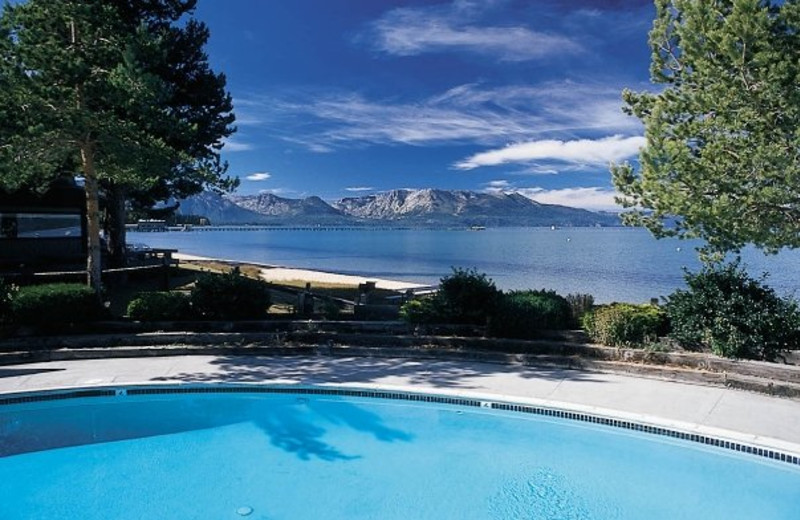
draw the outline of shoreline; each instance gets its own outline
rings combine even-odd
[[[375,282],[375,288],[396,291],[404,291],[410,289],[417,289],[430,288],[431,286],[427,284],[408,282],[372,277],[342,274],[311,269],[299,268],[228,259],[215,258],[179,253],[175,253],[172,257],[180,261],[202,261],[226,263],[253,266],[259,269],[261,279],[268,282],[275,283],[297,280],[314,283],[340,284],[357,286],[367,282]]]

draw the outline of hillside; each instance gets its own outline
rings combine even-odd
[[[338,225],[459,226],[485,226],[490,227],[513,226],[619,226],[619,218],[615,215],[562,206],[541,204],[519,194],[489,193],[455,190],[422,189],[418,190],[394,190],[366,196],[344,198],[330,204],[315,196],[299,199],[284,198],[269,193],[244,196],[222,196],[208,192],[182,201],[178,213],[207,216],[214,224],[242,224],[301,225]]]
[[[218,193],[206,191],[197,195],[181,200],[177,213],[183,215],[190,215],[203,216],[209,219],[212,225],[229,224],[252,224],[263,223],[267,220],[260,214],[240,206]]]
[[[417,190],[396,190],[361,197],[345,198],[333,204],[344,213],[364,219],[407,223],[412,224],[509,226],[608,226],[619,225],[619,219],[615,216],[562,206],[541,204],[519,194],[491,193],[427,189]]]
[[[318,197],[314,196],[301,199],[294,199],[284,198],[268,193],[248,196],[232,196],[229,200],[239,206],[262,216],[268,221],[277,225],[300,225],[317,224],[338,225],[351,224],[353,219],[339,210],[333,207]]]

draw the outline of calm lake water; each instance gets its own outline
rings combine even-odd
[[[280,230],[141,233],[129,233],[129,243],[143,243],[153,247],[177,248],[181,253],[218,258],[434,284],[454,267],[473,267],[488,274],[502,290],[551,288],[562,294],[577,292],[593,294],[598,302],[622,301],[645,302],[654,297],[666,296],[677,288],[684,287],[683,269],[697,270],[700,265],[694,249],[700,242],[654,239],[646,230],[626,228],[577,228],[552,230],[548,228],[496,228],[483,231],[451,230],[354,230],[310,231]],[[800,250],[783,252],[774,256],[766,256],[755,250],[745,250],[741,256],[748,270],[754,275],[769,274],[767,283],[785,295],[800,294]]]

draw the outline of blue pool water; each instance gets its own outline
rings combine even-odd
[[[489,275],[501,289],[551,289],[563,294],[579,292],[593,294],[597,302],[623,301],[642,302],[668,295],[684,285],[684,268],[696,271],[700,265],[694,249],[700,243],[675,240],[656,240],[646,230],[626,228],[576,228],[551,230],[547,228],[497,228],[478,232],[463,230],[343,230],[321,231],[283,230],[144,233],[130,233],[129,241],[145,243],[153,247],[178,248],[182,253],[219,258],[296,267],[432,284],[451,272],[451,267],[475,268]],[[743,260],[753,275],[771,274],[767,282],[783,295],[793,295],[800,287],[800,250],[782,252],[775,256],[768,256],[749,248],[743,252]]]
[[[796,519],[800,510],[800,468],[689,442],[574,421],[452,405],[317,395],[201,394],[78,399],[2,406],[0,416],[0,518],[33,520],[226,519],[495,519],[638,519]]]

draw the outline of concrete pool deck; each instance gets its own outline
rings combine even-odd
[[[187,356],[73,360],[0,366],[0,394],[74,388],[164,384],[168,385],[218,383],[287,385],[334,385],[347,387],[474,397],[482,399],[550,406],[702,434],[800,455],[800,401],[725,388],[606,373],[564,369],[483,363],[387,358],[311,356],[303,357],[209,356]]]

